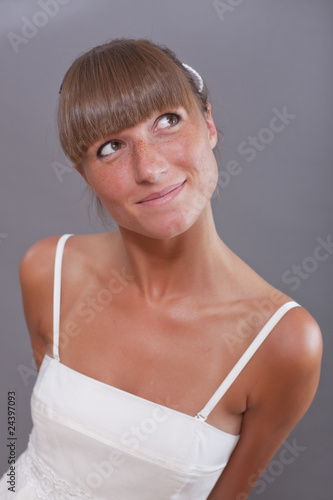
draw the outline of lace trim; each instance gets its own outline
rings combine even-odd
[[[91,495],[90,494],[78,487],[74,488],[67,482],[59,478],[56,474],[37,454],[37,453],[30,439],[26,452],[22,455],[21,470],[26,477],[27,482],[33,487],[38,498],[44,500],[91,500]]]

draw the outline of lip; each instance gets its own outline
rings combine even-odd
[[[186,180],[182,181],[182,182],[165,187],[164,189],[158,192],[152,193],[146,197],[141,200],[137,202],[137,204],[150,205],[157,205],[162,204],[174,198],[180,192],[186,181]]]

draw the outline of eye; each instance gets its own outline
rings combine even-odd
[[[174,126],[178,124],[180,120],[180,116],[176,114],[172,113],[168,113],[163,115],[158,119],[157,126],[157,128],[166,128]]]
[[[114,140],[110,140],[100,146],[97,152],[97,156],[100,157],[105,157],[110,155],[121,149],[122,145],[122,143],[118,141]]]

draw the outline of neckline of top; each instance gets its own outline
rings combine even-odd
[[[157,406],[162,408],[171,413],[175,413],[191,420],[201,422],[221,435],[226,436],[233,439],[238,440],[240,436],[240,434],[237,435],[229,433],[210,424],[205,421],[188,414],[181,412],[177,410],[155,402],[132,393],[116,387],[106,383],[82,373],[62,363],[58,360],[52,357],[45,353],[43,360],[42,365],[44,364],[44,360],[47,358],[49,362],[54,363],[75,374],[75,376],[80,376],[90,381],[90,383],[101,385],[108,388],[108,390],[118,392],[124,395],[129,398],[136,399],[142,401],[146,404],[153,406]]]

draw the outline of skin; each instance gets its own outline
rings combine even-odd
[[[218,140],[209,105],[205,116],[197,108],[188,113],[184,108],[163,110],[155,113],[147,120],[91,145],[80,166],[75,166],[118,224],[120,230],[99,234],[73,236],[66,242],[62,273],[61,339],[60,358],[62,363],[95,379],[193,416],[204,407],[210,397],[266,322],[279,307],[292,299],[267,283],[223,243],[216,231],[210,201],[217,182],[217,167],[213,151]],[[320,329],[313,317],[303,308],[297,307],[287,312],[207,419],[207,423],[232,434],[241,436],[224,472],[209,496],[209,500],[244,500],[257,478],[312,402],[319,381],[322,344]],[[52,356],[52,292],[55,249],[59,237],[51,237],[36,243],[22,258],[20,273],[24,308],[36,362],[38,369],[45,353]],[[181,192],[171,202],[152,207],[137,202],[152,193],[186,180]],[[99,292],[108,288],[114,270],[123,274],[123,283],[108,305],[101,305]],[[114,142],[103,150],[111,153],[101,159],[96,152],[111,138]],[[163,113],[178,113],[182,119],[178,122]],[[240,324],[246,324],[245,334],[240,333]],[[68,334],[74,323],[76,334]],[[255,310],[257,321],[250,321]]]

